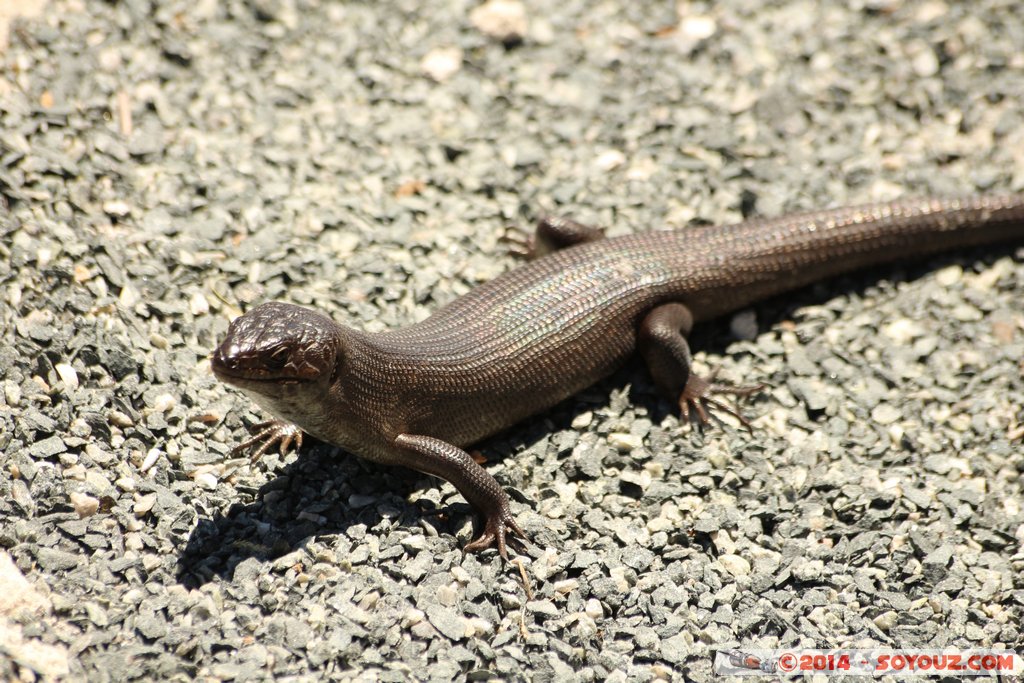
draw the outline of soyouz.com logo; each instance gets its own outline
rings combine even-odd
[[[715,672],[721,675],[762,676],[776,676],[780,674],[801,675],[815,673],[875,676],[886,674],[898,674],[902,676],[930,676],[941,675],[970,676],[1019,675],[1024,673],[1024,659],[1013,650],[920,650],[904,649],[815,650],[783,649],[774,650],[752,649],[730,649],[717,651],[714,666]]]

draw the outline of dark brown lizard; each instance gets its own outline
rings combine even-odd
[[[599,232],[567,220],[542,223],[534,251],[554,251],[478,287],[420,322],[400,330],[371,334],[343,327],[318,312],[279,302],[263,303],[235,320],[211,360],[216,377],[239,388],[280,421],[267,422],[243,447],[260,444],[259,454],[277,442],[284,448],[303,431],[373,461],[412,468],[450,481],[484,519],[483,532],[465,548],[476,551],[494,545],[505,558],[507,542],[526,537],[514,520],[505,491],[464,448],[568,397],[613,372],[636,350],[642,354],[658,387],[687,414],[706,422],[709,410],[726,408],[712,394],[729,390],[691,372],[687,336],[693,324],[735,310],[754,301],[862,267],[971,245],[1024,239],[1024,195],[902,201],[747,221],[734,225],[645,233],[601,240]]]

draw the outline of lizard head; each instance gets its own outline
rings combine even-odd
[[[218,379],[241,389],[262,404],[267,399],[289,395],[299,395],[330,382],[340,359],[342,340],[340,327],[329,318],[318,313],[298,306],[277,302],[269,302],[260,305],[231,322],[226,336],[212,355],[211,366]]]

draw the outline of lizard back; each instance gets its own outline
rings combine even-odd
[[[863,267],[967,246],[1024,237],[1024,195],[982,196],[956,200],[910,200],[796,214],[776,219],[756,219],[733,225],[634,234],[566,248],[518,268],[477,287],[423,321],[406,328],[367,336],[376,357],[386,359],[387,374],[406,377],[404,429],[412,431],[425,425],[457,444],[469,444],[566,398],[614,371],[634,351],[638,326],[644,315],[659,304],[674,301],[685,304],[699,321],[715,317],[767,297]]]

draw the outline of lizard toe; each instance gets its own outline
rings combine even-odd
[[[465,548],[466,552],[479,552],[491,547],[496,547],[503,560],[508,561],[508,547],[518,552],[524,552],[529,539],[516,522],[510,511],[506,509],[487,518],[484,530],[477,538],[466,544]]]
[[[705,427],[720,413],[728,414],[739,422],[742,427],[752,432],[753,428],[749,420],[737,409],[713,397],[718,394],[726,394],[741,398],[755,394],[766,388],[764,384],[736,386],[717,383],[713,381],[717,373],[717,368],[706,378],[691,373],[679,399],[680,412],[685,421],[692,424],[694,420],[699,428]]]
[[[252,425],[249,429],[252,436],[232,450],[232,455],[238,455],[255,446],[250,456],[250,461],[255,462],[277,444],[280,455],[284,456],[293,444],[296,450],[302,447],[303,433],[301,429],[295,425],[286,422],[275,420],[268,420]]]
[[[511,255],[522,258],[531,259],[536,255],[536,251],[533,236],[528,234],[520,228],[513,226],[507,226],[499,237],[498,241],[505,244],[507,250]]]

